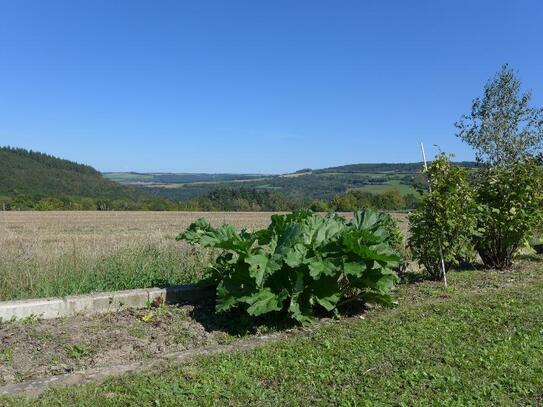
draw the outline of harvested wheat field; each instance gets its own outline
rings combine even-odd
[[[204,276],[210,253],[204,250],[193,248],[176,241],[175,237],[198,218],[205,217],[215,226],[228,223],[240,228],[264,228],[270,223],[270,212],[136,212],[76,211],[26,212],[10,211],[2,213],[0,231],[0,300],[55,296],[96,291],[110,291],[124,289],[196,282]],[[405,214],[395,214],[405,230]]]
[[[2,213],[0,243],[0,300],[53,296],[96,291],[108,291],[131,288],[194,282],[202,277],[208,258],[208,252],[194,249],[175,241],[175,237],[198,218],[205,217],[214,225],[229,223],[237,227],[256,228],[265,227],[269,221],[271,213],[214,213],[182,212],[104,212],[96,211],[82,212],[13,212]]]
[[[176,236],[198,218],[205,217],[215,226],[228,223],[240,228],[257,228],[266,227],[270,220],[271,213],[265,212],[152,212],[146,211],[138,212],[90,211],[54,211],[46,212],[24,211],[9,211],[3,213],[2,224],[3,233],[0,242],[3,248],[25,248],[34,254],[53,255],[75,250],[85,253],[103,253],[136,243],[164,244],[173,242]]]

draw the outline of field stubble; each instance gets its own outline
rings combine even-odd
[[[270,217],[270,213],[128,212],[3,212],[0,221],[0,300],[54,296],[95,291],[105,291],[170,284],[179,284],[197,281],[202,276],[210,254],[175,241],[175,237],[197,218],[205,217],[214,225],[230,223],[238,227],[258,228],[266,226]]]
[[[206,217],[214,227],[228,223],[240,228],[256,229],[265,227],[269,224],[272,213],[265,212],[77,212],[2,212],[0,231],[0,300],[58,296],[96,291],[107,291],[198,282],[203,277],[212,252],[191,247],[181,242],[175,241],[175,237],[199,217]],[[397,215],[405,229],[405,215]]]

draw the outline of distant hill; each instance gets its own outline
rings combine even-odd
[[[108,178],[132,185],[158,196],[180,201],[189,200],[203,196],[213,191],[226,188],[233,189],[245,188],[266,191],[280,192],[293,199],[318,199],[331,200],[334,196],[353,190],[377,194],[396,189],[402,196],[413,195],[418,195],[417,189],[426,187],[426,180],[420,173],[422,163],[368,163],[354,164],[318,169],[305,168],[292,173],[279,175],[229,174],[175,174],[139,173],[111,173],[105,174]],[[475,167],[475,162],[460,162],[456,164],[466,167]]]
[[[103,177],[101,173],[90,166],[74,162],[38,152],[18,148],[0,147],[0,196],[13,196],[19,194],[35,196],[58,197],[82,197],[110,199],[137,199],[150,196],[143,191],[134,188],[121,185]]]
[[[106,172],[102,175],[111,180],[123,184],[154,184],[177,183],[217,182],[230,181],[239,181],[256,179],[268,176],[267,175],[257,174],[243,174],[221,173],[149,173],[127,172]]]
[[[314,173],[414,173],[419,172],[423,165],[422,161],[415,163],[368,163],[352,164],[315,170],[311,171]],[[457,165],[470,168],[476,166],[476,162],[468,162],[464,161],[462,162],[456,162]],[[307,170],[299,170],[303,172]]]

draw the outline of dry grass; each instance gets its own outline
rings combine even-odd
[[[105,254],[137,244],[151,244],[161,246],[179,245],[173,239],[199,217],[206,217],[215,227],[226,222],[238,227],[257,228],[268,226],[271,213],[261,212],[216,212],[101,212],[97,211],[79,212],[30,212],[20,212],[12,211],[3,213],[1,224],[0,246],[4,251],[17,250],[24,256],[43,257],[51,258],[75,252],[85,256],[90,255]]]
[[[125,212],[93,212],[3,212],[0,221],[0,300],[53,296],[94,291],[102,291],[194,282],[202,278],[209,258],[209,252],[194,249],[175,241],[175,237],[199,217],[205,217],[214,225],[230,223],[238,227],[255,228],[265,227],[269,222],[271,213]]]
[[[228,223],[240,228],[255,229],[265,227],[269,224],[271,213],[261,212],[85,212],[13,212],[2,212],[0,220],[0,300],[52,296],[93,291],[124,289],[169,284],[189,283],[202,279],[210,254],[175,241],[175,237],[198,218],[205,217],[215,226]],[[396,214],[404,230],[406,226],[405,214]]]

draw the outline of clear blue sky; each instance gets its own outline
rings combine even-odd
[[[440,145],[443,150],[456,153],[457,159],[471,159],[474,155],[454,137],[454,122],[469,109],[473,98],[479,95],[486,80],[506,61],[518,70],[525,86],[534,90],[534,104],[543,106],[543,0],[520,0],[334,1],[298,0],[238,1],[34,0],[0,0],[0,144],[25,147],[90,164],[103,171],[279,172],[360,162],[410,162],[419,160],[418,142]]]

